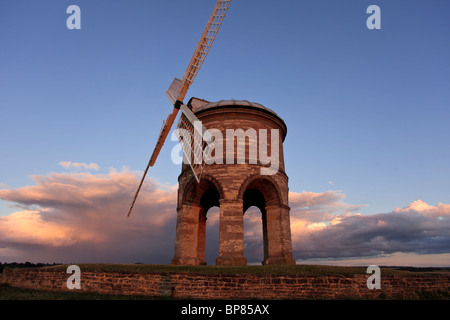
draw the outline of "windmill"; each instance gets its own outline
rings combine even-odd
[[[145,170],[128,212],[127,217],[129,217],[131,213],[149,168],[153,166],[171,129],[180,109],[182,113],[179,121],[178,128],[185,129],[191,132],[191,138],[196,134],[202,134],[199,130],[204,131],[205,129],[194,126],[194,122],[198,120],[192,111],[183,102],[188,90],[198,73],[210,50],[225,17],[230,4],[232,0],[218,0],[203,32],[192,57],[182,79],[175,78],[166,93],[174,107],[172,112],[163,123],[156,145],[149,162]],[[192,146],[192,141],[185,141],[182,136],[178,136],[179,141],[182,146],[183,152],[198,182],[202,171],[202,166],[204,163],[201,158],[202,154],[194,153],[192,157],[188,155],[186,151]],[[202,152],[203,148],[195,148]]]

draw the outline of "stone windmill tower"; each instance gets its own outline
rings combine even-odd
[[[189,87],[193,82],[216,37],[231,1],[218,0],[182,80],[176,78],[166,93],[175,107],[164,123],[156,146],[128,212],[129,217],[149,168],[153,166],[180,109],[182,112],[176,132],[184,155],[184,162],[179,179],[175,252],[172,264],[181,265],[194,265],[205,264],[205,240],[206,218],[209,209],[216,206],[220,208],[219,255],[216,261],[217,265],[245,265],[243,218],[245,211],[252,206],[258,207],[262,214],[264,253],[264,264],[295,264],[292,253],[288,197],[288,178],[284,170],[283,142],[286,136],[287,129],[283,120],[273,111],[259,104],[246,101],[226,100],[212,103],[192,97],[186,106],[183,101]]]
[[[283,120],[273,111],[259,104],[246,101],[229,100],[210,103],[192,97],[188,105],[207,130],[216,132],[215,163],[203,165],[203,170],[195,177],[195,171],[188,165],[183,165],[179,180],[175,253],[172,263],[186,265],[205,264],[205,236],[206,216],[209,209],[216,206],[220,209],[219,244],[219,255],[216,261],[216,265],[239,265],[246,264],[244,253],[244,238],[243,219],[245,211],[252,206],[259,207],[262,217],[264,252],[264,264],[295,264],[292,255],[288,198],[288,178],[285,172],[282,144],[285,138],[287,129]],[[218,148],[223,149],[222,156],[217,156]],[[217,137],[224,138],[217,144]],[[270,154],[270,164],[266,155]],[[228,153],[234,149],[233,155]]]

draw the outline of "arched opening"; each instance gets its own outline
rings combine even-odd
[[[219,221],[220,217],[219,210],[219,203],[220,195],[218,191],[214,186],[204,192],[201,198],[200,203],[202,210],[200,211],[199,224],[198,251],[199,259],[203,260],[205,264],[214,264],[219,248]]]
[[[271,206],[278,205],[282,204],[281,193],[277,184],[273,179],[269,176],[254,175],[247,179],[242,185],[239,191],[239,198],[244,200],[244,213],[248,207],[245,207],[245,200],[249,200],[253,198],[256,202],[255,206],[258,206],[264,208],[267,206]],[[244,194],[246,194],[246,192],[248,197],[244,198]],[[255,194],[258,190],[259,195]],[[256,190],[248,193],[250,190]]]
[[[171,264],[184,265],[195,265],[208,263],[212,264],[212,255],[216,256],[218,242],[219,254],[215,261],[217,265],[243,265],[247,263],[244,253],[245,242],[243,234],[248,234],[247,246],[250,264],[262,259],[264,264],[288,264],[293,263],[290,236],[289,211],[285,181],[268,176],[263,176],[255,174],[242,183],[236,196],[225,198],[221,184],[211,176],[204,175],[199,183],[194,179],[183,177],[179,179],[180,185],[178,196],[176,236],[174,257]],[[228,188],[227,195],[231,195]],[[210,253],[207,259],[206,252]]]
[[[198,183],[194,177],[190,179],[189,183],[186,183],[182,196],[180,205],[192,205],[196,206],[200,205],[204,207],[206,211],[215,206],[219,206],[219,199],[223,199],[223,192],[221,187],[219,183],[213,178],[209,176],[205,175]]]
[[[215,208],[220,206],[220,200],[223,196],[223,192],[220,184],[212,177],[204,175],[198,184],[196,180],[192,175],[189,179],[184,179],[179,182],[185,187],[179,189],[178,197],[177,216],[176,234],[174,256],[172,260],[172,264],[179,265],[193,265],[206,264],[205,254],[206,246],[206,235],[207,215],[210,216],[218,210]],[[216,248],[215,253],[216,256],[218,250]],[[213,240],[208,237],[208,241]]]
[[[259,176],[248,179],[243,185],[240,191],[243,202],[244,226],[244,252],[248,262],[253,263],[261,260],[263,265],[269,260],[269,241],[270,236],[268,230],[268,217],[267,208],[271,206],[276,206],[280,204],[280,197],[275,183],[264,177]]]
[[[256,189],[249,189],[244,192],[243,198],[244,230],[244,254],[249,264],[260,264],[257,262],[262,262],[267,259],[267,230],[265,206],[265,201],[264,197],[260,191]]]
[[[262,225],[262,213],[260,209],[255,206],[251,206],[244,214],[243,220],[244,228],[244,255],[247,260],[247,264],[252,265],[260,265],[265,259],[265,248],[263,239],[264,235]]]
[[[213,180],[204,177],[199,183],[193,181],[185,194],[184,201],[191,206],[196,208],[196,212],[198,212],[198,216],[194,217],[195,220],[198,219],[197,232],[196,254],[197,264],[204,264],[211,263],[217,254],[219,245],[218,230],[218,215],[216,214],[220,205],[219,201],[221,196],[220,186]],[[207,256],[206,252],[210,253]]]
[[[220,196],[218,191],[215,187],[210,185],[208,189],[204,192],[200,200],[200,204],[201,204],[205,211],[205,214],[209,209],[213,207],[219,207],[219,200]]]
[[[220,240],[219,236],[220,218],[220,209],[217,207],[211,207],[207,212],[206,228],[205,237],[205,263],[208,265],[214,265],[219,251],[219,246]]]

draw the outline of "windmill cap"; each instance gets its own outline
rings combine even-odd
[[[249,107],[251,108],[262,109],[273,114],[278,117],[278,115],[272,110],[258,103],[247,101],[249,100],[237,100],[233,99],[229,100],[222,100],[215,102],[211,102],[204,100],[196,98],[191,98],[189,104],[194,108],[193,112],[199,112],[203,111],[207,109],[218,107],[237,106]]]
[[[192,108],[193,113],[197,115],[208,110],[216,109],[221,108],[246,108],[258,110],[262,111],[267,114],[279,120],[286,133],[287,127],[283,119],[276,113],[272,110],[258,103],[247,101],[249,100],[237,100],[233,99],[229,100],[222,100],[215,102],[211,102],[201,99],[193,97],[188,101],[188,106]]]

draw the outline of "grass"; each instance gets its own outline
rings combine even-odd
[[[141,264],[77,264],[82,271],[131,272],[160,273],[163,272],[186,273],[209,274],[239,274],[262,275],[340,275],[367,274],[367,267],[351,267],[318,265],[289,265],[285,266],[281,265],[237,266],[183,266],[163,265]],[[429,268],[425,269],[417,268],[387,267],[381,267],[382,274],[389,275],[424,274],[437,274],[449,272],[450,269]],[[58,266],[44,267],[48,269],[66,270],[68,265],[56,265]]]
[[[144,296],[115,295],[103,294],[99,294],[88,292],[68,291],[52,291],[28,289],[24,288],[11,287],[5,284],[0,284],[0,300],[154,300],[154,297]]]

